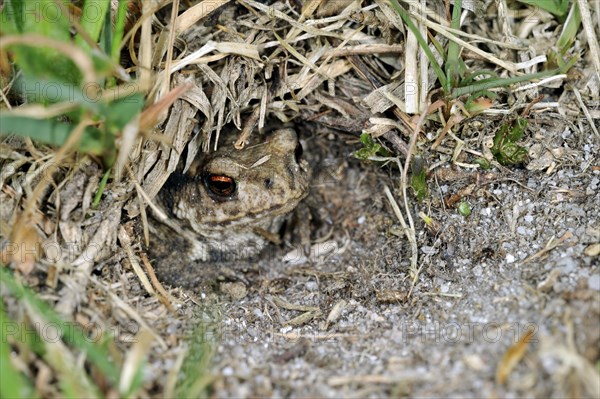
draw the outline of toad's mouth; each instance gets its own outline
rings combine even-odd
[[[252,212],[249,211],[238,216],[224,218],[212,217],[205,217],[199,221],[199,224],[210,229],[221,229],[229,227],[244,225],[251,226],[254,222],[259,223],[269,218],[284,215],[289,213],[308,195],[308,191],[297,196],[287,199],[286,202],[275,204],[267,208],[265,208]]]

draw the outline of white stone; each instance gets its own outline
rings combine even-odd
[[[593,274],[595,275],[590,276],[588,280],[588,287],[592,290],[600,291],[600,274]]]

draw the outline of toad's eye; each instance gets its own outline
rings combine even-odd
[[[230,177],[225,175],[213,174],[206,174],[204,177],[204,183],[209,192],[219,197],[230,197],[235,194],[236,188],[236,184],[234,179]]]

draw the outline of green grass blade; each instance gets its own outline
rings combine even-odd
[[[106,18],[104,18],[104,23],[101,31],[100,40],[100,47],[104,54],[112,54],[111,48],[112,46],[112,38],[113,32],[111,19],[112,17],[111,8],[110,6],[107,10]]]
[[[484,79],[477,81],[474,79],[479,76],[488,75],[492,78],[496,77],[497,79],[497,73],[491,70],[481,69],[483,70],[477,70],[468,74],[461,82],[461,86],[466,86],[471,84],[474,82],[480,82]],[[486,79],[491,79],[489,78],[483,78]]]
[[[0,32],[4,34],[19,33],[23,33],[25,29],[25,22],[24,17],[25,13],[23,10],[24,4],[22,1],[8,0],[4,3],[4,7],[1,14],[1,20],[3,23]]]
[[[418,29],[409,16],[407,11],[399,4],[397,0],[389,0],[392,6],[400,16],[404,22],[411,31],[415,36],[418,42],[421,47],[425,52],[429,61],[435,72],[442,87],[447,87],[447,79],[443,71],[437,62],[434,55],[427,44],[427,43],[420,33]]]
[[[107,184],[109,176],[111,172],[112,168],[108,168],[104,174],[99,184],[98,188],[91,206],[93,210],[94,209],[97,209],[98,206],[105,188]]]
[[[207,306],[202,312],[202,314],[199,318],[199,322],[188,341],[189,349],[183,363],[181,371],[182,378],[179,379],[175,390],[175,397],[196,398],[203,398],[208,396],[207,391],[214,378],[209,374],[209,366],[221,338],[219,325],[220,326],[222,321],[218,311]]]
[[[560,53],[564,55],[574,42],[578,31],[581,25],[581,15],[579,9],[576,2],[574,2],[564,23],[562,31],[557,41],[556,46]]]
[[[460,79],[460,58],[459,60],[460,49],[459,45],[455,41],[449,40],[448,46],[446,63],[445,67],[448,87],[444,88],[446,93],[450,92],[452,87],[457,86]],[[462,6],[462,0],[455,0],[451,23],[451,28],[458,30],[460,30],[460,18]]]
[[[27,379],[17,370],[13,366],[10,361],[11,348],[8,342],[9,336],[6,334],[11,334],[11,326],[18,324],[9,320],[4,310],[4,303],[0,299],[0,326],[1,330],[0,351],[0,379],[2,382],[0,385],[0,397],[5,398],[26,398],[39,397],[33,386],[32,382]],[[16,329],[21,329],[20,324]],[[5,268],[1,264],[0,267]]]
[[[130,0],[120,0],[118,5],[113,36],[112,41],[111,52],[110,54],[112,59],[115,63],[119,63],[120,53],[124,31],[129,1]]]
[[[107,15],[107,11],[110,7],[110,0],[86,0],[83,7],[80,23],[81,27],[85,30],[93,41],[97,42],[100,36],[100,33],[103,27]],[[88,44],[85,41],[79,34],[76,39],[76,43],[83,48],[89,48]]]
[[[36,312],[44,317],[49,323],[53,323],[61,331],[67,331],[71,333],[64,335],[63,340],[69,344],[84,352],[91,363],[99,369],[114,386],[118,386],[119,374],[119,369],[112,360],[108,351],[101,347],[101,343],[94,343],[87,337],[84,331],[78,328],[74,328],[72,323],[65,323],[59,315],[46,303],[41,300],[28,289],[20,285],[11,274],[8,268],[0,265],[0,281],[16,297],[29,303]]]
[[[569,0],[518,0],[519,2],[531,5],[545,10],[557,16],[561,17],[565,15],[568,9],[569,4]]]
[[[519,76],[511,78],[495,79],[490,78],[488,79],[484,79],[484,83],[477,83],[467,86],[453,89],[450,95],[451,98],[457,98],[463,95],[500,87],[505,87],[513,84],[547,77],[561,73],[561,69],[553,69],[555,70],[545,71],[537,73]]]

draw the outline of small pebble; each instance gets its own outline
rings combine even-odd
[[[586,256],[595,257],[599,256],[600,254],[600,243],[594,243],[596,244],[592,244],[585,248],[584,253]]]
[[[577,262],[570,256],[565,256],[558,260],[557,265],[561,266],[561,270],[564,274],[568,274],[573,272],[577,266]]]
[[[427,246],[422,246],[421,249],[422,252],[427,255],[433,255],[437,253],[438,252],[436,248],[435,247]]]
[[[285,326],[280,329],[280,333],[285,334],[291,331],[292,330],[292,326]]]
[[[600,274],[595,274],[591,276],[590,276],[588,280],[588,285],[589,289],[597,291],[600,291]]]

